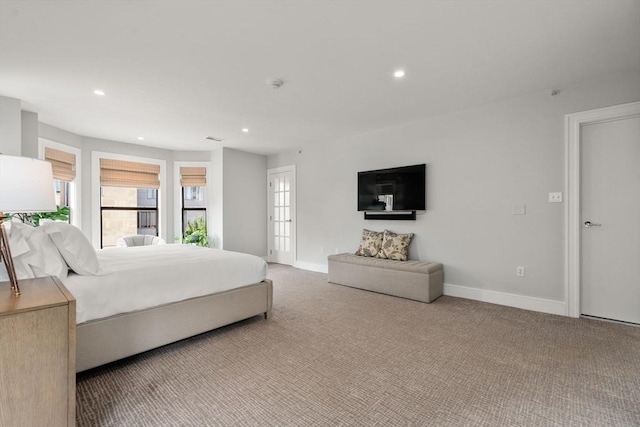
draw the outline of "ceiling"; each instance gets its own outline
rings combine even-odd
[[[640,0],[574,0],[339,1],[0,1],[0,95],[21,99],[23,109],[39,113],[39,121],[82,135],[176,150],[207,150],[223,146],[265,154],[301,147],[542,90],[561,89],[594,77],[631,69],[640,71]],[[265,82],[280,77],[285,85],[275,90]],[[407,70],[404,79],[394,79],[393,71],[400,68]],[[207,135],[224,139],[221,143],[206,140]],[[105,96],[94,95],[95,88],[105,90]]]

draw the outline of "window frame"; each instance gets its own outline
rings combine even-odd
[[[150,200],[149,191],[156,191],[156,202],[155,207],[142,206],[102,206],[102,194],[103,186],[100,186],[100,248],[103,248],[103,215],[104,211],[133,211],[137,212],[137,229],[141,228],[140,225],[140,218],[139,213],[142,211],[154,211],[156,214],[156,221],[158,225],[156,228],[156,236],[159,236],[159,220],[158,197],[159,189],[136,188],[137,191],[144,190],[146,191],[145,197]],[[128,188],[134,188],[133,186]]]
[[[69,219],[70,223],[78,228],[82,229],[82,211],[81,213],[82,202],[81,195],[82,183],[81,179],[82,175],[82,150],[79,148],[44,138],[38,138],[38,158],[44,160],[45,158],[45,148],[48,147],[57,150],[63,151],[75,155],[76,159],[75,169],[76,175],[74,181],[64,181],[69,183],[69,188],[68,195],[70,212]]]
[[[94,248],[99,249],[101,245],[102,228],[101,207],[100,159],[105,159],[118,160],[158,165],[160,169],[159,177],[160,185],[158,189],[157,199],[158,219],[157,217],[158,228],[157,235],[166,240],[167,230],[167,194],[166,161],[167,160],[96,151],[91,151],[91,241]]]
[[[187,207],[184,205],[185,195],[185,189],[195,187],[193,186],[185,187],[181,186],[181,206],[182,210],[181,219],[181,227],[180,229],[184,239],[184,232],[186,228],[187,224],[185,221],[185,214],[188,212],[193,212],[200,211],[204,212],[205,226],[209,225],[208,224],[207,217],[207,212],[208,198],[206,192],[206,185],[203,190],[204,202],[204,206],[191,207]]]
[[[207,161],[173,161],[174,177],[174,243],[181,243],[184,237],[183,218],[183,188],[181,184],[181,180],[180,167],[206,167],[206,177],[207,183],[205,187],[205,219],[207,226],[207,234],[211,236],[210,224],[212,224],[212,211],[211,209],[213,184],[211,179],[212,173],[212,163]],[[199,207],[195,210],[202,210],[202,207]]]

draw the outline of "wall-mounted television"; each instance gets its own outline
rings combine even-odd
[[[417,165],[359,172],[358,177],[358,211],[379,212],[408,211],[426,211],[426,164]]]

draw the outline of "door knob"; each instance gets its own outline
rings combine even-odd
[[[594,223],[593,223],[590,221],[585,221],[584,224],[585,227],[588,228],[596,226],[602,226],[602,224]]]

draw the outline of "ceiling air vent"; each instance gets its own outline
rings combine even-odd
[[[221,138],[211,136],[207,136],[206,139],[209,140],[217,142],[221,142],[224,140]]]

